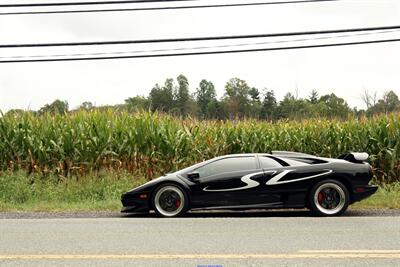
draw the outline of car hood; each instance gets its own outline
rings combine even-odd
[[[175,177],[175,175],[173,174],[166,174],[168,175],[161,176],[145,183],[128,191],[127,193],[129,193],[140,190],[146,190],[147,188],[151,188],[151,187],[156,185],[160,182],[169,178]]]

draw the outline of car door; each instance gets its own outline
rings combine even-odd
[[[288,166],[283,166],[282,163],[273,158],[266,155],[258,155],[258,159],[260,166],[264,173],[264,179],[262,183],[262,189],[260,193],[259,191],[258,197],[262,202],[271,206],[278,205],[282,204],[282,195],[280,190],[275,187],[271,187],[266,183],[271,180],[275,175],[280,173],[285,170]]]
[[[258,203],[256,195],[263,180],[264,173],[260,167],[255,156],[235,156],[215,160],[194,170],[200,176],[194,181],[195,185],[192,188],[192,201],[193,208],[198,207],[233,207]]]
[[[260,164],[260,166],[263,170],[265,174],[265,182],[264,180],[265,189],[262,194],[259,195],[261,199],[272,204],[274,203],[278,205],[285,203],[287,205],[292,205],[294,206],[299,203],[303,206],[306,192],[312,185],[315,179],[328,175],[332,172],[332,170],[311,165],[297,160],[285,158],[278,158],[264,155],[258,157]]]

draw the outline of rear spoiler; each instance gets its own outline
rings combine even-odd
[[[342,159],[346,160],[350,162],[358,163],[365,162],[368,158],[369,157],[368,153],[364,152],[353,152],[349,153],[343,154],[338,157],[338,159]]]

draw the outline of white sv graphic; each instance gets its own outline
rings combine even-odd
[[[326,172],[310,176],[300,178],[296,179],[289,180],[283,181],[278,181],[282,178],[288,174],[288,173],[294,171],[292,170],[284,170],[284,171],[271,178],[271,179],[267,181],[266,185],[275,185],[289,183],[315,178],[321,176],[326,175],[332,172],[332,170],[326,170]]]
[[[251,177],[265,173],[263,172],[255,172],[257,173],[253,173],[245,175],[242,178],[241,176],[241,181],[245,183],[246,183],[246,185],[241,187],[236,188],[222,189],[207,189],[207,187],[206,187],[202,190],[207,191],[218,192],[229,191],[233,191],[247,189],[255,187],[259,185],[260,183],[251,179]]]
[[[255,176],[262,174],[269,174],[274,175],[271,179],[267,181],[266,185],[276,185],[295,182],[303,180],[315,178],[317,177],[326,175],[332,172],[332,170],[326,170],[326,172],[310,176],[284,181],[278,181],[287,175],[288,173],[294,171],[292,170],[285,170],[275,175],[277,171],[272,171],[260,172],[252,173],[245,175],[241,177],[241,181],[245,183],[246,185],[241,187],[224,189],[208,189],[208,186],[203,189],[204,191],[213,192],[219,192],[234,191],[248,189],[252,188],[257,187],[260,183],[251,179],[254,175]]]

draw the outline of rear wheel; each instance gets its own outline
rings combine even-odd
[[[186,192],[179,187],[175,185],[171,184],[166,184],[159,187],[155,192],[153,199],[153,206],[155,211],[157,215],[164,217],[174,217],[183,215],[187,211],[188,207],[188,198]]]
[[[348,207],[349,203],[349,193],[347,189],[341,182],[334,180],[325,180],[316,184],[312,189],[310,193],[309,198],[310,208],[313,213],[318,216],[338,216],[344,213]]]

